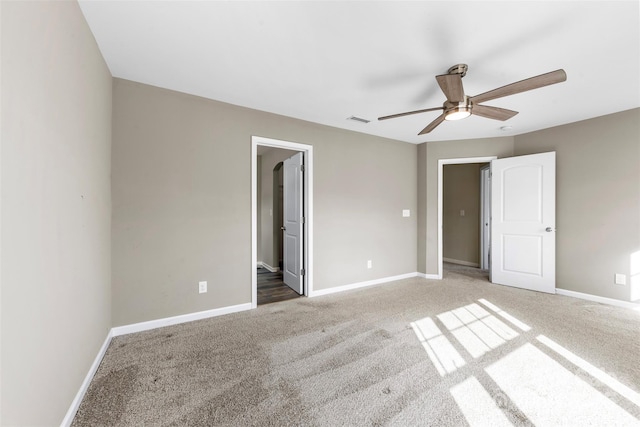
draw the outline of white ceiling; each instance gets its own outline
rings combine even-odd
[[[90,1],[79,3],[113,76],[309,121],[413,143],[432,141],[513,135],[640,107],[640,1],[382,1],[300,1],[286,2],[264,1]],[[505,123],[475,116],[456,122],[445,122],[428,135],[416,136],[439,112],[433,112],[378,122],[380,116],[442,105],[444,98],[434,77],[458,62],[470,65],[463,82],[466,94],[472,96],[528,77],[563,68],[569,77],[566,82],[485,103],[521,112]],[[345,119],[352,115],[371,120],[367,125]],[[499,131],[503,125],[513,126],[513,131]]]

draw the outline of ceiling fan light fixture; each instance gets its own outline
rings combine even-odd
[[[464,96],[462,102],[456,102],[446,101],[443,106],[445,111],[444,112],[444,119],[448,121],[460,120],[470,116],[472,109],[472,105],[467,96]]]
[[[467,102],[461,102],[456,105],[446,110],[444,119],[450,121],[460,120],[469,117],[471,114],[471,105]]]

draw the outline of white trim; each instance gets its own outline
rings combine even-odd
[[[439,276],[434,274],[417,273],[417,277],[419,277],[430,280],[440,280]]]
[[[438,210],[438,265],[437,279],[442,279],[443,275],[443,194],[443,167],[447,164],[458,164],[481,163],[486,163],[497,158],[497,156],[486,156],[484,157],[461,158],[443,159],[438,159],[438,176],[437,180]]]
[[[479,267],[479,264],[462,260],[453,259],[444,257],[442,261],[460,265],[474,267]]]
[[[480,168],[480,236],[480,262],[478,266],[484,270],[490,270],[490,264],[489,260],[490,256],[490,238],[489,238],[491,230],[490,213],[491,201],[490,197],[491,193],[490,183],[491,177],[491,168],[490,164]],[[487,229],[488,229],[485,236],[485,224],[488,224]]]
[[[313,146],[299,143],[279,140],[256,136],[251,136],[251,221],[252,251],[251,266],[257,265],[257,146],[266,146],[304,152],[304,162],[305,166],[304,179],[304,199],[305,217],[304,232],[305,236],[304,243],[304,266],[306,273],[304,277],[304,294],[309,297],[313,292]],[[252,269],[252,287],[251,308],[257,308],[257,271]]]
[[[234,313],[252,309],[251,303],[245,303],[236,305],[192,313],[154,320],[116,327],[112,328],[112,336],[118,336],[132,333],[145,331],[157,328],[174,325],[187,322]]]
[[[108,333],[86,376],[79,389],[66,414],[61,423],[61,427],[65,427],[70,426],[88,389],[98,368],[100,365],[104,356],[113,336],[113,330],[111,329]]]
[[[340,286],[315,291],[308,296],[314,297],[336,293],[347,291],[351,290],[380,284],[395,281],[409,278],[418,277],[421,273],[414,272],[405,274],[377,279],[361,282]]]
[[[590,301],[605,304],[626,308],[633,309],[637,310],[640,309],[640,304],[604,297],[579,292],[556,288],[556,294],[571,297]]]
[[[279,270],[279,268],[277,267],[273,267],[266,263],[262,261],[257,262],[258,268],[262,267],[273,273],[274,272],[278,272]]]

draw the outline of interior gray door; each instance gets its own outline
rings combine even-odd
[[[283,166],[283,205],[284,209],[283,216],[283,282],[299,294],[303,293],[303,225],[303,153],[298,153],[290,158],[285,160]]]

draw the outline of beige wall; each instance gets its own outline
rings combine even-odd
[[[640,252],[640,108],[515,137],[514,154],[519,155],[551,151],[557,151],[557,253],[557,287],[569,290],[628,301],[630,297],[629,279],[631,272],[631,254]],[[621,273],[627,276],[627,286],[614,285],[614,273]]]
[[[409,144],[338,129],[248,109],[123,80],[114,79],[113,153],[113,253],[113,322],[115,326],[250,302],[251,288],[250,153],[251,135],[314,145],[314,289],[317,290],[416,271],[416,145]],[[200,279],[209,281],[209,293],[198,295],[197,284]],[[402,209],[411,209],[411,218],[402,218]],[[373,260],[373,269],[365,268],[368,259]]]
[[[513,137],[501,137],[499,138],[491,138],[468,140],[444,141],[435,141],[422,144],[425,148],[418,151],[421,155],[417,162],[424,170],[419,172],[419,176],[424,173],[424,180],[420,183],[421,191],[426,194],[426,206],[423,217],[419,221],[425,221],[425,233],[418,236],[419,253],[424,253],[426,258],[425,265],[425,270],[420,272],[434,275],[438,273],[438,235],[437,231],[438,225],[438,197],[437,193],[438,183],[438,160],[443,159],[464,158],[494,156],[501,157],[510,157],[513,153]]]
[[[480,172],[481,164],[477,163],[459,164],[445,165],[443,169],[443,257],[452,262],[459,262],[479,266],[480,260]],[[464,216],[461,216],[461,210],[464,210]]]
[[[1,425],[59,425],[78,391],[110,328],[110,215],[111,76],[76,2],[2,2],[1,22],[2,36],[2,132],[2,308]]]
[[[261,156],[261,171],[260,175],[261,189],[260,191],[261,207],[258,211],[261,225],[258,235],[258,261],[262,261],[274,268],[278,268],[279,258],[274,252],[274,218],[278,213],[274,206],[274,169],[277,164],[292,156],[298,152],[295,151],[274,148],[267,151]]]

